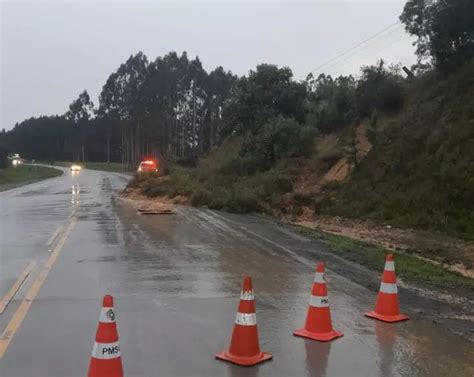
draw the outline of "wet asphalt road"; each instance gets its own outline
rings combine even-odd
[[[417,316],[407,322],[388,325],[364,317],[363,312],[372,308],[375,294],[334,273],[328,265],[327,277],[334,326],[345,336],[330,343],[320,343],[293,337],[292,332],[303,325],[313,277],[314,264],[320,257],[318,244],[258,218],[180,207],[177,215],[157,216],[138,216],[134,210],[113,196],[126,183],[126,176],[87,170],[73,176],[66,170],[64,176],[0,193],[0,297],[4,296],[27,266],[34,263],[32,272],[0,318],[0,377],[73,377],[86,375],[103,294],[114,294],[125,376],[161,376],[179,377],[190,376],[336,376],[474,376],[474,348],[472,344]],[[214,355],[228,346],[238,301],[241,281],[244,274],[252,275],[257,299],[257,317],[262,350],[273,353],[274,359],[257,367],[245,368],[214,360]]]

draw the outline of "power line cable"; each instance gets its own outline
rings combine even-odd
[[[342,58],[346,58],[359,53],[365,49],[369,48],[372,45],[379,42],[385,38],[389,36],[398,30],[403,25],[400,25],[396,28],[390,31],[389,33],[383,34],[395,25],[392,25],[377,33],[362,42],[338,55],[317,67],[314,71],[322,68],[326,68],[334,64],[330,64],[336,62],[342,59]],[[372,41],[369,43],[367,42]]]
[[[336,66],[342,62],[343,63],[347,62],[348,60],[361,55],[365,54],[369,51],[375,47],[386,44],[388,42],[393,40],[395,35],[395,39],[399,39],[401,35],[397,35],[400,30],[402,26],[401,25],[398,27],[372,41],[371,43],[366,44],[358,49],[353,51],[345,56],[332,63],[325,66],[325,68]]]
[[[334,57],[323,63],[318,66],[310,71],[310,73],[314,73],[315,71],[320,69],[337,60],[368,42],[372,40],[383,33],[397,25],[401,24],[401,23],[398,19],[397,21],[389,25],[383,29],[376,33],[370,36],[364,40],[360,42],[354,46],[340,53]]]
[[[360,62],[364,60],[369,60],[366,55],[362,56],[361,57],[361,53],[370,54],[370,58],[383,51],[402,41],[402,36],[397,36],[388,39],[384,39],[390,36],[397,30],[385,35],[382,39],[381,38],[378,42],[383,40],[384,45],[380,48],[376,50],[371,49],[377,45],[375,44],[368,45],[361,49],[350,55],[351,59],[344,59],[346,60],[336,62],[327,66],[326,65],[326,69],[334,67],[340,68],[345,67],[350,63],[354,62]],[[365,50],[370,49],[367,51]]]

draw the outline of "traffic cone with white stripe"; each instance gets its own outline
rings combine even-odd
[[[89,368],[88,377],[123,377],[123,371],[117,329],[115,319],[115,314],[112,296],[106,295],[104,298],[94,344]]]
[[[321,262],[317,264],[316,272],[312,289],[312,295],[310,301],[306,320],[305,327],[294,332],[294,335],[303,337],[319,341],[328,341],[344,336],[342,332],[333,329],[332,324],[326,283],[324,277],[325,263]]]
[[[216,358],[244,366],[251,366],[264,361],[271,359],[272,355],[268,353],[260,351],[255,310],[255,300],[252,285],[252,280],[247,275],[244,279],[241,294],[240,301],[229,349],[217,354]]]
[[[396,322],[410,319],[409,317],[400,313],[398,294],[395,271],[394,256],[391,254],[387,254],[386,259],[385,266],[377,299],[375,310],[365,314],[366,316],[387,322]]]

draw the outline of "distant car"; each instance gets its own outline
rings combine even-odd
[[[70,168],[71,172],[78,172],[82,170],[82,167],[81,166],[77,164],[72,164]]]
[[[141,162],[137,170],[138,173],[154,173],[158,172],[157,164],[155,161],[151,160],[145,160]]]
[[[16,166],[24,164],[25,160],[20,158],[16,158],[12,160],[12,165],[15,166]]]

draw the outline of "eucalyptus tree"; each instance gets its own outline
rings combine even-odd
[[[79,135],[80,147],[80,153],[77,149],[76,159],[79,160],[79,154],[83,162],[85,161],[85,147],[87,139],[89,121],[94,117],[95,110],[94,105],[90,98],[89,93],[85,90],[79,94],[78,98],[71,103],[69,107],[69,110],[65,113],[64,117],[69,120],[72,121],[77,128]]]

